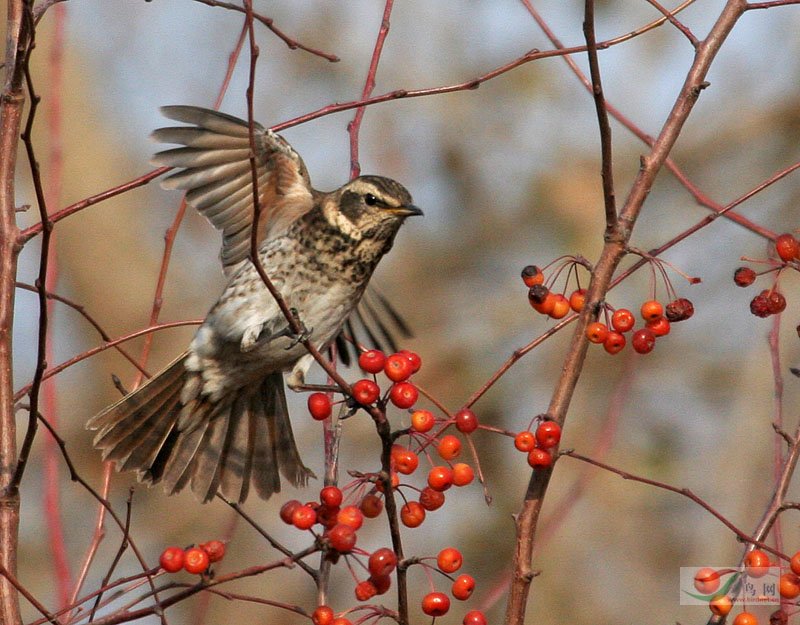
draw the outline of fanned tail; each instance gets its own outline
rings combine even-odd
[[[304,485],[313,473],[303,465],[293,435],[287,409],[281,372],[270,374],[259,385],[240,388],[212,404],[205,396],[187,402],[182,393],[189,377],[199,375],[185,369],[186,352],[142,386],[90,420],[86,428],[97,431],[93,444],[103,451],[103,459],[114,461],[118,470],[134,470],[140,481],[152,484],[162,482],[167,494],[177,493],[188,485],[200,500],[207,503],[220,491],[227,499],[242,502],[247,498],[251,483],[259,497],[266,499],[280,490],[280,473],[295,486]]]

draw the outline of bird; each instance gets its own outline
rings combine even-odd
[[[89,420],[86,427],[96,432],[93,443],[118,470],[135,471],[139,481],[151,485],[161,483],[167,494],[177,493],[188,487],[203,504],[219,494],[229,501],[244,502],[252,488],[262,500],[281,490],[281,475],[295,486],[303,486],[313,474],[303,463],[294,438],[288,412],[283,375],[290,389],[301,390],[313,358],[293,331],[250,259],[252,229],[256,228],[258,259],[278,292],[303,325],[312,344],[321,351],[338,340],[355,319],[375,318],[376,306],[402,322],[380,294],[365,312],[358,309],[377,263],[390,249],[405,218],[422,214],[405,187],[390,178],[372,175],[358,176],[332,192],[314,190],[302,158],[283,137],[257,123],[253,124],[254,151],[260,219],[254,224],[253,179],[249,123],[234,116],[190,105],[162,106],[165,118],[185,125],[157,129],[151,136],[158,142],[181,146],[156,153],[151,163],[176,170],[162,181],[163,188],[186,191],[186,202],[206,217],[222,234],[221,260],[228,283],[196,332],[187,350],[145,383]]]

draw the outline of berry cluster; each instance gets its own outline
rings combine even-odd
[[[655,299],[648,300],[641,305],[641,316],[645,323],[644,327],[634,330],[635,318],[631,311],[623,308],[614,310],[603,304],[605,322],[597,321],[588,324],[586,335],[589,341],[596,344],[602,344],[606,352],[613,355],[623,350],[627,342],[625,334],[633,329],[631,344],[636,352],[644,354],[653,350],[657,338],[668,334],[671,328],[671,324],[688,319],[694,314],[693,302],[685,298],[676,298],[665,307]],[[545,283],[545,276],[541,268],[530,264],[522,270],[522,280],[529,289],[528,294],[529,303],[538,312],[554,319],[561,319],[571,311],[578,313],[582,311],[586,302],[587,289],[577,288],[568,297],[564,294],[554,293]],[[672,292],[671,285],[664,274],[668,292]],[[661,270],[660,261],[654,260]],[[689,279],[692,283],[698,279]]]
[[[657,338],[669,334],[672,324],[688,319],[694,314],[693,302],[685,298],[677,298],[665,307],[655,299],[645,301],[640,308],[640,314],[644,322],[644,326],[634,330],[636,320],[634,314],[628,309],[620,308],[613,311],[608,320],[608,307],[604,308],[608,324],[598,321],[592,322],[587,326],[586,337],[591,343],[602,344],[606,352],[613,355],[619,353],[625,346],[627,342],[625,334],[632,330],[631,344],[635,352],[642,354],[650,353],[654,348]]]
[[[720,589],[722,576],[727,573],[735,573],[740,576],[742,571],[726,570],[716,570],[705,566],[696,572],[694,578],[694,587],[700,593],[711,596],[709,600],[709,608],[714,615],[725,617],[733,610],[734,600],[724,592],[717,593]],[[792,602],[800,596],[800,550],[792,556],[789,563],[789,569],[781,574],[778,583],[778,590],[782,601]],[[751,578],[757,579],[765,576],[771,567],[779,566],[770,562],[769,555],[762,550],[754,549],[747,554],[744,561],[744,574]],[[753,614],[745,610],[739,613],[733,621],[733,625],[758,625],[758,618]],[[770,618],[770,622],[786,622],[780,619],[786,615],[780,610]]]
[[[369,376],[352,383],[350,398],[335,402],[325,393],[312,393],[308,399],[308,409],[313,419],[322,420],[331,417],[335,403],[344,403],[351,409],[374,406],[384,411],[390,405],[410,412],[410,427],[395,434],[389,460],[389,472],[353,473],[355,481],[343,488],[352,505],[342,505],[345,495],[338,487],[328,486],[322,489],[318,502],[288,501],[282,508],[280,514],[283,521],[302,530],[314,532],[317,525],[323,527],[321,536],[314,534],[330,559],[367,557],[366,569],[369,573],[367,579],[355,580],[354,594],[358,601],[365,602],[388,591],[391,585],[391,575],[398,565],[396,553],[385,547],[369,554],[356,547],[357,532],[366,518],[378,517],[383,510],[387,479],[402,500],[398,515],[402,525],[414,529],[424,523],[428,514],[442,507],[445,502],[445,492],[454,487],[462,487],[474,482],[475,472],[471,465],[459,460],[462,450],[462,439],[456,434],[469,435],[479,428],[478,418],[472,410],[463,408],[450,417],[438,418],[429,409],[413,409],[420,392],[410,379],[420,369],[422,362],[416,353],[404,349],[388,356],[379,350],[366,350],[359,355],[358,365]],[[451,547],[442,551],[437,559],[437,570],[452,581],[450,595],[433,590],[422,599],[421,610],[429,616],[441,616],[450,610],[450,596],[459,600],[467,600],[474,590],[475,580],[465,573],[454,579],[449,575],[461,567],[461,554]],[[311,618],[316,625],[350,625],[344,613],[337,618],[329,606],[317,606]],[[423,486],[416,486],[406,480],[419,471],[421,454],[430,464]],[[470,611],[464,618],[464,625],[486,625],[486,619],[480,611]],[[377,377],[382,374],[391,383],[383,391]],[[414,558],[415,562],[427,568],[426,558]],[[442,462],[433,460],[433,449]]]
[[[544,420],[539,423],[534,435],[529,429],[519,432],[514,439],[514,445],[517,450],[527,454],[527,462],[531,468],[539,470],[549,468],[553,462],[552,451],[560,442],[562,429],[559,424],[551,420]]]
[[[753,297],[750,303],[750,310],[753,315],[763,318],[783,312],[787,304],[785,297],[778,289],[778,281],[783,270],[788,267],[800,270],[800,241],[791,233],[780,234],[775,240],[774,245],[775,252],[779,260],[771,259],[753,261],[769,265],[768,269],[759,274],[750,267],[744,266],[737,268],[734,273],[734,283],[741,287],[747,287],[753,284],[759,275],[777,272],[771,287],[763,290]]]
[[[218,540],[213,540],[185,549],[177,547],[167,547],[161,554],[159,560],[160,567],[166,572],[174,573],[183,569],[192,574],[205,574],[212,563],[222,560],[225,554],[225,543]]]
[[[421,359],[416,353],[405,350],[387,356],[379,350],[369,350],[361,353],[359,357],[359,365],[362,370],[373,375],[373,379],[365,378],[357,381],[351,385],[352,399],[362,406],[377,404],[385,406],[388,400],[400,409],[409,409],[418,401],[419,391],[408,379],[421,368]],[[334,403],[327,394],[318,392],[310,395],[308,399],[308,408],[312,417],[317,420],[325,420],[331,416]],[[384,396],[374,377],[382,371],[392,384]]]

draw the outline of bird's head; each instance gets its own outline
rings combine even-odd
[[[352,239],[359,240],[371,239],[377,241],[391,240],[407,216],[422,215],[422,211],[414,205],[410,193],[399,183],[391,179],[378,176],[361,176],[349,182],[335,192],[323,208],[327,220],[344,234]]]

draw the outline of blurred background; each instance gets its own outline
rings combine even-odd
[[[552,324],[531,310],[518,272],[527,264],[545,265],[562,254],[580,254],[594,262],[604,241],[597,123],[592,99],[561,58],[530,62],[473,90],[385,103],[367,109],[361,130],[360,159],[363,171],[394,177],[408,187],[426,216],[406,223],[375,281],[413,326],[414,338],[402,344],[424,358],[416,382],[454,411],[515,351]],[[730,278],[741,256],[766,257],[766,240],[722,218],[663,255],[702,283],[691,286],[675,273],[670,274],[679,295],[693,300],[697,312],[645,356],[592,349],[568,419],[562,444],[635,473],[693,490],[744,531],[753,530],[773,490],[773,376],[766,336],[774,322],[749,315],[749,299],[772,282],[768,276],[749,289],[737,289]],[[51,8],[39,24],[33,76],[42,98],[60,98],[63,117],[63,189],[52,211],[147,173],[154,149],[148,133],[164,124],[157,107],[167,104],[213,105],[243,21],[242,14],[185,0],[140,3],[85,0],[65,4],[64,81],[58,93],[50,92],[55,14]],[[735,566],[743,548],[717,520],[684,498],[596,471],[565,457],[557,467],[542,518],[528,622],[627,623],[631,608],[646,609],[647,622],[702,622],[708,610],[679,605],[679,566]],[[800,158],[800,12],[796,6],[749,12],[740,20],[712,68],[704,91],[672,155],[693,184],[723,206]],[[147,326],[164,243],[181,197],[153,183],[75,214],[55,227],[56,292],[83,305],[113,338]],[[255,117],[266,126],[360,96],[385,4],[377,0],[257,2],[254,6],[293,39],[340,57],[338,64],[287,46],[259,24]],[[467,82],[536,48],[553,48],[520,1],[422,2],[396,3],[374,94]],[[441,623],[459,623],[466,609],[487,606],[490,623],[501,623],[518,510],[531,472],[510,438],[478,432],[475,439],[493,501],[488,507],[477,484],[460,490],[419,529],[405,531],[406,554],[426,556],[452,544],[465,551],[465,571],[475,576],[479,585],[468,606],[456,605]],[[676,28],[666,25],[600,53],[606,97],[645,133],[657,136],[693,58],[693,48]],[[132,535],[151,565],[164,547],[226,537],[230,554],[217,569],[225,573],[272,560],[278,554],[219,501],[201,507],[188,493],[172,498],[138,485],[133,498]],[[111,350],[61,373],[56,382],[58,428],[81,475],[99,487],[101,463],[83,423],[118,396],[110,374],[130,385],[137,371]],[[225,284],[218,263],[219,236],[204,219],[190,211],[180,229],[167,276],[162,322],[203,317]],[[571,330],[567,329],[520,360],[474,407],[481,422],[518,432],[547,407]],[[42,431],[23,488],[20,578],[46,606],[58,607],[42,504]],[[303,156],[317,189],[338,188],[349,175],[348,111],[315,120],[282,133]],[[708,214],[666,170],[654,185],[632,240],[642,250],[662,244]],[[182,604],[167,611],[174,622],[306,622],[266,606],[215,598]],[[800,177],[795,173],[739,207],[746,217],[778,233],[799,227]],[[61,469],[62,513],[73,577],[89,544],[97,506]],[[314,608],[314,584],[295,569],[238,581],[227,589]],[[54,365],[100,344],[98,334],[74,311],[57,304],[53,317]],[[646,2],[597,2],[597,39],[606,40],[637,29],[661,15]],[[15,340],[17,388],[29,383],[35,362],[37,310],[34,294],[18,292]],[[362,471],[376,470],[378,447],[371,423],[362,415],[346,422],[342,466]],[[306,537],[278,522],[281,501],[316,498],[317,483],[300,493],[290,489],[268,502],[248,500],[245,510],[288,545],[302,548]],[[647,146],[612,121],[617,198],[621,206]],[[582,45],[583,2],[543,0],[535,7],[566,46]],[[780,330],[782,372],[800,363],[798,278],[787,274],[780,282],[789,303]],[[321,427],[305,414],[305,396],[292,396],[293,423],[306,464],[322,476]],[[155,372],[185,348],[194,330],[183,328],[157,333],[148,369]],[[610,304],[637,310],[653,289],[649,271],[640,271],[611,293]],[[702,0],[679,15],[697,36],[703,38],[725,3]],[[244,51],[221,110],[244,117],[248,56]],[[85,587],[96,589],[119,546],[120,532],[111,524]],[[356,603],[347,569],[335,568],[331,604],[339,611]],[[785,392],[786,428],[796,427],[800,381],[788,375]],[[20,281],[34,282],[40,243],[35,239],[21,255]],[[51,134],[41,116],[34,135],[45,178]],[[796,513],[787,512],[782,525],[787,552],[800,548]],[[114,478],[111,500],[121,512],[133,477],[125,473]],[[369,551],[389,543],[379,521],[358,540]],[[34,203],[26,163],[20,161],[19,204]],[[417,567],[410,574],[414,598],[428,592],[426,575]],[[116,573],[133,575],[139,567],[127,553]],[[19,215],[22,227],[37,222],[35,209]],[[413,622],[427,621],[413,599]],[[39,615],[24,604],[27,621]],[[311,381],[324,381],[317,367]],[[141,342],[127,344],[138,355]]]

